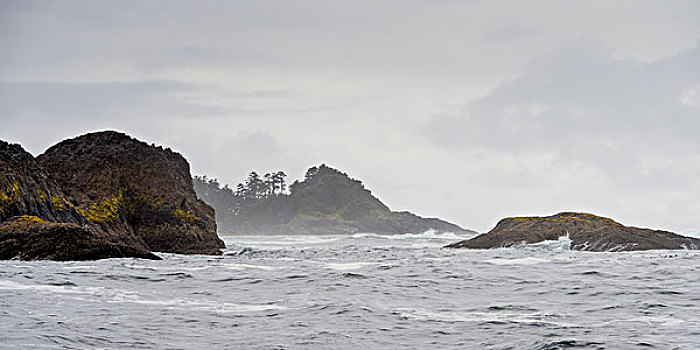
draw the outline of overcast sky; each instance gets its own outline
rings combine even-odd
[[[194,173],[207,175],[235,185],[250,171],[284,170],[293,178],[301,177],[307,168],[324,162],[360,179],[391,208],[444,218],[466,227],[486,232],[503,216],[552,214],[564,210],[581,210],[612,217],[625,224],[681,231],[700,231],[700,2],[696,1],[273,1],[0,1],[0,139],[20,143],[35,156],[62,139],[97,130],[115,129],[180,151],[190,162]]]

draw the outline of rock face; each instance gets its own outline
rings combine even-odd
[[[60,222],[82,224],[86,223],[85,219],[73,208],[66,201],[66,196],[50,175],[36,160],[32,155],[27,152],[19,145],[0,141],[0,220],[5,220],[12,217],[25,215],[36,216],[50,222]]]
[[[133,239],[118,239],[101,231],[86,219],[64,193],[46,170],[27,152],[21,146],[0,141],[0,259],[20,259],[27,260],[42,259],[65,260],[80,260],[116,257],[133,257],[159,259]]]
[[[40,164],[55,176],[59,186],[64,189],[86,219],[106,232],[125,234],[137,238],[151,251],[191,254],[220,254],[224,244],[217,235],[213,209],[196,198],[188,163],[180,154],[136,140],[124,134],[112,131],[105,131],[88,134],[58,143],[37,158]]]
[[[38,221],[37,217],[24,216],[10,222],[0,224],[0,260],[18,259],[23,260],[55,260],[59,261],[78,260],[93,260],[109,258],[138,258],[158,260],[161,259],[139,245],[127,243],[128,241],[114,240],[102,233],[89,227],[68,223],[55,223]]]
[[[476,233],[439,219],[431,218],[423,218],[408,212],[394,212],[377,198],[358,180],[351,178],[346,174],[325,165],[308,169],[304,181],[295,181],[290,187],[290,194],[275,194],[261,198],[236,195],[231,191],[222,191],[218,186],[218,182],[213,185],[199,180],[196,187],[201,197],[216,207],[221,230],[226,233],[255,235],[264,234],[291,234],[295,235],[316,234],[351,234],[359,232],[386,234],[421,233],[431,229],[441,232],[452,232],[462,234],[471,234]]]
[[[611,219],[585,213],[564,212],[549,217],[515,217],[503,219],[490,231],[470,239],[452,244],[446,247],[455,248],[489,249],[541,242],[547,240],[556,240],[560,237],[568,236],[571,241],[570,248],[576,250],[601,252],[606,251],[633,251],[659,249],[700,249],[700,239],[681,236],[671,232],[624,226]]]

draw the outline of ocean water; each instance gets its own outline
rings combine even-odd
[[[451,234],[439,235],[429,232],[424,234],[393,236],[362,234],[352,236],[226,237],[227,253],[220,257],[162,254],[164,261],[114,259],[92,262],[0,261],[0,349],[519,349],[700,349],[700,251],[656,251],[625,253],[593,253],[568,251],[566,239],[521,247],[483,251],[441,249],[444,245],[461,239]]]

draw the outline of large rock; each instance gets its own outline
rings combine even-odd
[[[486,249],[516,246],[516,245],[537,243],[547,240],[556,240],[560,237],[568,236],[571,241],[570,248],[575,250],[592,251],[600,252],[605,251],[633,251],[659,249],[700,249],[700,239],[681,236],[671,232],[625,226],[611,219],[586,213],[563,212],[549,217],[514,217],[503,219],[490,231],[470,239],[446,246],[452,248]]]
[[[159,260],[160,258],[137,244],[132,244],[127,240],[113,240],[108,236],[88,226],[82,226],[70,223],[55,223],[42,221],[38,217],[28,216],[22,216],[11,221],[0,224],[0,260],[18,259],[23,260],[55,260],[59,261],[78,260],[93,260],[111,258],[138,258]]]
[[[46,170],[27,152],[21,146],[0,141],[0,259],[20,259],[27,260],[42,259],[65,260],[79,260],[132,257],[159,259],[144,247],[143,243],[133,237],[124,239],[109,234],[90,224],[65,194]]]
[[[87,220],[109,232],[123,232],[138,238],[152,251],[191,254],[220,254],[224,244],[217,235],[213,209],[196,198],[188,162],[178,153],[139,141],[124,134],[112,131],[103,131],[84,135],[58,143],[38,157],[39,163],[56,176],[56,180],[78,207]]]

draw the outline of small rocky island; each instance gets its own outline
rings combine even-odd
[[[159,259],[151,252],[165,252],[191,254],[220,254],[224,244],[217,236],[213,209],[196,197],[187,161],[178,153],[139,141],[121,133],[107,131],[88,134],[58,143],[36,159],[20,146],[0,141],[0,259],[16,259],[87,260],[128,257]]]
[[[456,225],[436,218],[424,218],[405,211],[399,212],[393,211],[365,188],[361,181],[351,178],[346,174],[324,164],[320,166],[308,169],[303,180],[292,183],[287,191],[284,171],[262,176],[253,171],[244,183],[239,184],[235,190],[227,186],[221,187],[217,180],[204,177],[195,177],[195,188],[199,197],[216,209],[217,221],[221,232],[229,234],[268,235],[342,234],[365,233],[390,234],[421,233],[431,229],[440,232],[453,232],[459,234],[475,234]]]
[[[571,241],[569,248],[575,250],[601,252],[608,251],[612,252],[663,249],[686,249],[695,250],[700,249],[700,239],[682,236],[671,232],[625,226],[611,219],[586,213],[564,212],[552,216],[544,217],[513,217],[503,219],[490,231],[470,239],[445,246],[449,248],[489,249],[536,243],[548,240],[554,240],[568,236]]]

